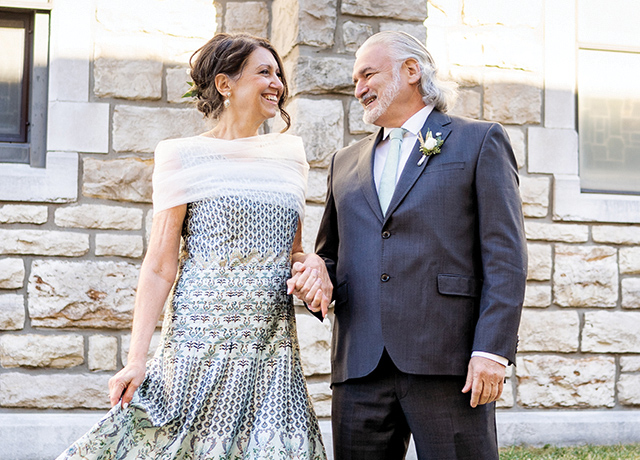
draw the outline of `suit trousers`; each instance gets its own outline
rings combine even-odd
[[[436,376],[407,374],[398,370],[385,350],[377,368],[367,376],[338,383],[333,385],[332,417],[334,456],[335,460],[402,460],[406,454],[411,433],[413,434],[419,460],[498,460],[498,454],[494,403],[471,408],[470,403],[470,393],[462,394],[465,381],[464,376]]]

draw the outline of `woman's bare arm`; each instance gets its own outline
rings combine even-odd
[[[123,408],[129,404],[135,391],[142,382],[145,376],[147,355],[150,342],[167,297],[176,278],[182,226],[186,212],[186,205],[181,205],[160,212],[154,216],[148,249],[140,270],[136,294],[132,330],[131,343],[126,366],[110,379],[109,384],[111,406],[115,406],[121,399]]]

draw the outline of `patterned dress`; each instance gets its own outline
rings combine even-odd
[[[274,192],[256,191],[255,199],[228,194],[189,203],[183,229],[184,242],[179,273],[165,316],[161,342],[154,358],[148,363],[146,377],[127,410],[116,406],[85,435],[61,455],[58,459],[326,459],[319,427],[309,398],[299,356],[292,300],[286,293],[286,281],[290,275],[290,254],[299,216],[286,202],[287,196],[268,198],[271,203],[282,201],[283,205],[267,204],[258,194]]]

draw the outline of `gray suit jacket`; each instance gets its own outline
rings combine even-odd
[[[335,316],[332,349],[332,378],[334,383],[367,375],[375,368],[385,347],[398,368],[407,373],[430,375],[465,375],[472,351],[486,351],[515,360],[517,336],[526,280],[527,258],[516,162],[508,139],[501,125],[448,116],[434,109],[421,130],[424,136],[429,128],[434,135],[440,133],[444,143],[439,154],[431,156],[419,167],[420,152],[416,144],[400,177],[386,216],[382,215],[373,178],[373,152],[383,130],[335,153],[329,172],[327,201],[317,240],[317,252],[325,261],[334,284]]]

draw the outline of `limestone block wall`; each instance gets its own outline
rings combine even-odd
[[[508,383],[499,405],[505,411],[590,408],[632,410],[640,406],[640,220],[570,218],[563,210],[573,206],[557,186],[565,173],[566,152],[577,152],[577,135],[558,101],[573,100],[562,93],[552,100],[548,81],[550,7],[570,7],[575,0],[534,0],[527,2],[476,0],[341,0],[181,1],[57,0],[51,12],[49,153],[77,158],[77,196],[52,197],[39,194],[0,202],[0,413],[57,409],[68,410],[108,408],[106,381],[126,360],[135,287],[150,228],[152,152],[159,139],[194,135],[207,129],[199,113],[181,96],[186,90],[188,56],[217,31],[245,31],[269,37],[282,54],[293,97],[287,109],[294,120],[290,132],[302,136],[311,167],[303,239],[305,250],[312,250],[324,203],[327,166],[334,151],[376,130],[362,121],[362,109],[352,95],[351,72],[356,48],[371,34],[383,30],[403,30],[426,42],[444,74],[461,84],[455,114],[503,123],[509,133],[518,162],[530,262],[517,368],[508,371]],[[298,308],[297,320],[303,364],[318,416],[330,417],[330,366],[331,316],[322,324]],[[283,123],[277,118],[264,129],[279,130]],[[555,102],[559,112],[547,113]]]
[[[0,196],[0,232],[0,413],[20,413],[27,409],[51,410],[108,409],[107,379],[126,363],[136,284],[151,225],[151,179],[154,147],[162,139],[195,135],[210,128],[184,94],[188,89],[188,61],[192,53],[220,30],[249,32],[263,37],[269,34],[271,3],[261,2],[214,3],[208,0],[191,0],[178,2],[89,0],[58,0],[51,10],[51,30],[48,153],[65,151],[76,161],[77,189],[75,196],[35,193],[31,183],[19,187],[20,200]],[[318,414],[327,417],[330,411],[329,372],[330,323],[321,324],[299,307],[299,326],[305,370]],[[316,179],[316,196],[325,187]],[[157,345],[159,331],[152,342],[150,356]]]
[[[576,4],[575,0],[515,2],[479,0],[429,0],[428,34],[427,45],[444,72],[460,84],[460,94],[454,113],[474,118],[500,122],[507,128],[517,157],[529,255],[528,281],[521,326],[517,367],[509,374],[507,388],[498,406],[505,410],[601,408],[631,410],[639,406],[640,313],[638,301],[640,228],[637,198],[631,198],[619,207],[601,196],[582,194],[576,189],[573,196],[561,193],[559,186],[571,173],[577,182],[578,137],[576,130],[573,82],[559,81],[557,75],[564,62],[575,66],[575,50]],[[578,204],[591,200],[590,208]]]
[[[106,380],[121,366],[126,352],[139,266],[145,250],[151,219],[151,192],[152,152],[157,142],[165,138],[197,134],[207,128],[197,111],[180,97],[187,89],[185,72],[190,54],[215,33],[219,19],[214,5],[210,1],[190,0],[184,2],[76,0],[59,0],[51,9],[48,131],[47,146],[49,154],[68,151],[77,162],[77,191],[75,199],[50,194],[44,199],[32,192],[37,187],[18,187],[21,198],[0,202],[0,411],[9,412],[30,409],[103,409],[108,407]],[[188,10],[189,22],[183,20]]]

